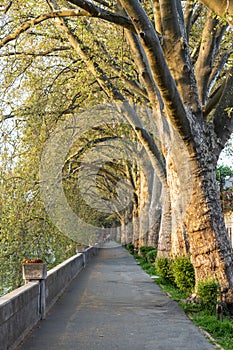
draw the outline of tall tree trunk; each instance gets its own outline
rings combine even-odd
[[[186,210],[189,207],[193,185],[191,168],[190,165],[190,157],[186,147],[177,132],[173,130],[170,134],[170,138],[167,142],[166,163],[167,169],[167,183],[170,197],[171,207],[171,223],[170,254],[171,256],[186,255],[189,253],[189,244],[186,229],[183,220]]]
[[[173,135],[172,140],[172,148],[167,158],[167,173],[171,202],[171,216],[172,220],[171,231],[171,255],[185,255],[190,252],[191,260],[195,268],[196,282],[196,286],[200,280],[214,279],[219,282],[222,287],[233,289],[233,254],[229,238],[225,226],[218,193],[218,189],[216,181],[216,160],[213,152],[206,148],[205,144],[200,144],[197,155],[190,156],[185,148],[181,139],[177,135]],[[229,290],[228,298],[230,302],[232,296]]]
[[[126,238],[125,244],[131,243],[133,240],[133,228],[132,217],[132,213],[130,211],[126,210],[125,217],[125,240]]]
[[[148,184],[148,180],[145,175],[143,171],[141,171],[140,178],[140,192],[139,199],[140,197],[139,206],[139,231],[140,229],[139,236],[139,246],[144,246],[148,244],[148,240],[149,220],[149,214],[148,216],[149,208],[149,199]]]
[[[121,221],[121,230],[120,234],[121,232],[120,240],[122,245],[128,244],[127,243],[127,239],[126,234],[127,236],[126,229],[125,218],[126,217],[122,216]]]
[[[116,229],[116,241],[119,242],[121,241],[121,228],[119,225]]]
[[[140,226],[139,219],[138,214],[139,216],[138,209],[135,205],[132,214],[133,230],[133,236],[132,243],[136,246],[134,247],[138,247],[139,243]]]
[[[200,169],[196,169],[196,173],[190,205],[187,209],[184,219],[184,224],[186,225],[188,234],[192,262],[195,268],[196,278],[197,281],[208,279],[217,279],[222,287],[233,288],[233,265],[232,261],[233,255],[229,238],[225,226],[217,191],[218,192],[215,180],[215,170],[211,172],[207,171],[201,175],[198,174]]]
[[[154,170],[153,173],[153,178],[152,183],[150,204],[149,211],[149,225],[148,240],[148,244],[157,248],[158,246],[159,233],[161,218],[161,197],[162,185],[157,176]]]
[[[170,192],[168,187],[164,186],[163,185],[162,192],[162,201],[161,199],[162,207],[161,220],[160,227],[158,245],[158,254],[159,258],[161,256],[166,257],[170,256],[171,246],[171,236],[172,226],[171,213],[171,209]]]

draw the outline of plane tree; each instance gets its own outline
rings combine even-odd
[[[195,268],[196,281],[215,277],[223,286],[233,290],[232,250],[225,227],[219,199],[216,181],[216,167],[219,156],[233,130],[232,105],[233,100],[232,51],[232,7],[230,1],[203,1],[207,8],[197,1],[174,1],[170,0],[136,1],[128,0],[112,1],[98,0],[94,1],[82,0],[58,1],[51,0],[35,2],[31,0],[26,3],[20,1],[7,3],[2,7],[4,14],[1,24],[2,28],[0,47],[6,74],[4,79],[16,94],[18,86],[26,87],[28,81],[36,80],[44,83],[42,76],[36,76],[33,72],[35,65],[51,79],[59,65],[61,74],[67,72],[67,63],[62,71],[62,62],[70,60],[70,71],[73,77],[63,83],[63,91],[59,91],[57,80],[66,75],[57,74],[51,85],[45,84],[43,90],[46,102],[46,109],[41,109],[46,118],[50,118],[56,106],[59,116],[77,110],[80,105],[74,103],[88,92],[79,91],[80,82],[85,81],[89,87],[91,78],[96,92],[96,102],[114,101],[118,103],[119,108],[135,131],[136,136],[144,147],[162,187],[161,208],[162,208],[158,247],[160,255],[171,255],[190,254]],[[150,111],[148,118],[156,131],[153,135],[147,127],[147,123],[131,104],[144,104]],[[32,96],[32,83],[21,96],[21,100],[25,100],[25,94]],[[6,110],[4,119],[13,117],[13,113]],[[23,106],[16,103],[13,108],[23,110]],[[9,93],[5,93],[6,99],[9,104]],[[119,37],[123,48],[119,50]],[[56,58],[55,52],[60,55]],[[80,71],[86,74],[80,75]]]

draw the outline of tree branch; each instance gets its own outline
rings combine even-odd
[[[55,52],[71,50],[69,46],[60,46],[62,47],[57,47],[49,49],[45,51],[37,51],[39,52],[33,51],[34,52],[26,51],[12,51],[0,54],[0,57],[15,56],[19,55],[32,56],[44,56],[49,55]]]
[[[159,0],[153,0],[153,10],[154,16],[155,28],[157,32],[161,35],[163,34],[163,29],[161,16],[160,5]]]
[[[0,44],[0,48],[9,42],[14,40],[22,33],[26,31],[30,28],[36,25],[41,23],[46,20],[53,18],[62,17],[75,17],[82,16],[95,17],[103,19],[109,22],[114,23],[130,30],[134,32],[135,30],[133,25],[131,21],[127,18],[105,10],[99,8],[92,4],[87,1],[86,2],[82,1],[73,1],[79,3],[84,6],[79,6],[83,9],[58,10],[48,13],[43,14],[35,18],[33,18],[23,23],[10,34],[3,38]]]
[[[197,61],[195,66],[195,70],[199,95],[202,106],[204,106],[206,102],[209,83],[209,80],[213,65],[215,56],[218,49],[216,45],[217,25],[219,22],[217,18],[213,18],[210,11],[209,11],[204,29],[203,31],[201,44]]]
[[[225,0],[198,0],[205,5],[219,16],[226,19],[231,27],[233,27],[233,1]]]
[[[227,142],[231,135],[233,131],[233,68],[232,68],[228,75],[221,98],[213,116],[213,123],[215,132],[219,140],[220,146],[222,148],[223,148],[226,142]]]
[[[91,149],[92,147],[110,140],[119,140],[120,138],[121,137],[117,136],[112,135],[114,136],[109,136],[98,138],[97,138],[93,140],[88,141],[85,145],[76,152],[69,157],[66,161],[64,165],[64,166],[69,162],[73,163],[72,162],[72,159],[75,158],[80,158],[87,150],[87,148]]]
[[[224,90],[225,85],[225,81],[220,87],[216,89],[212,95],[210,97],[207,104],[205,106],[203,110],[203,116],[206,118],[211,112],[219,102],[221,97]]]
[[[108,2],[104,0],[93,0],[96,2],[104,6],[109,8],[110,6]]]
[[[111,12],[95,5],[91,2],[87,0],[69,0],[70,3],[74,4],[79,7],[86,11],[89,15],[89,16],[93,17],[100,18],[107,21],[121,26],[131,31],[135,32],[135,30],[133,24],[130,19],[124,16],[122,16],[113,12]]]
[[[6,6],[2,5],[0,5],[0,12],[2,12],[6,14],[12,5],[13,1],[9,1],[7,5]]]
[[[128,88],[136,93],[142,97],[148,102],[148,96],[147,92],[140,84],[136,79],[132,79],[129,73],[129,77],[127,77],[128,73],[126,70],[126,75],[122,73],[122,68],[116,62],[115,58],[111,56],[110,55],[104,44],[97,39],[95,37],[94,41],[97,45],[103,52],[103,53],[109,60],[109,64],[111,68],[112,71],[121,77],[125,84]],[[127,30],[124,33],[126,36],[127,39],[129,33],[137,37],[137,36]],[[87,30],[91,33],[91,34],[94,38],[94,32],[90,29],[89,25]]]
[[[197,90],[195,77],[191,60],[184,20],[182,7],[180,1],[166,0],[160,0],[161,14],[164,32],[162,48],[168,65],[182,99],[184,105],[191,109],[193,114],[194,112],[199,117],[201,113],[201,108]],[[180,69],[176,69],[178,65]]]
[[[131,32],[127,31],[126,32],[126,37],[127,39],[133,54],[135,62],[138,68],[139,73],[141,77],[146,88],[149,99],[153,104],[155,107],[161,99],[161,97],[159,100],[159,92],[153,79],[149,65],[146,57],[139,40],[138,36]],[[163,108],[162,103],[161,104],[161,108]]]
[[[189,42],[189,36],[192,22],[192,18],[194,10],[194,8],[195,4],[193,0],[187,0],[185,5],[184,18],[186,30],[187,35],[187,39]]]
[[[135,111],[130,104],[126,101],[124,97],[114,85],[95,61],[90,60],[89,49],[85,47],[79,38],[78,38],[71,32],[64,19],[60,18],[57,18],[57,24],[64,34],[77,53],[84,61],[88,69],[96,78],[100,85],[107,94],[115,101],[121,101],[121,103],[116,105],[125,116],[127,120],[133,128],[137,136],[146,150],[149,150],[148,145],[147,147],[148,141],[145,137],[145,133],[140,132],[141,129],[146,129]],[[166,177],[165,167],[163,162],[161,162],[161,157],[156,157],[160,153],[155,144],[153,150],[151,148],[148,155],[159,176],[161,177],[161,183]],[[52,8],[55,6],[57,10],[57,5],[54,0],[49,0]],[[146,134],[149,139],[152,137],[147,131]]]
[[[233,53],[233,51],[229,51],[224,53],[223,53],[219,59],[219,60],[215,65],[215,67],[213,67],[209,80],[208,93],[208,95],[214,85],[218,79],[220,75],[220,74],[223,69],[229,58]]]
[[[41,23],[46,20],[53,18],[61,17],[65,17],[76,16],[74,17],[81,16],[90,16],[88,15],[90,14],[83,10],[77,9],[79,10],[60,10],[47,13],[40,15],[25,22],[19,26],[10,34],[1,40],[0,44],[0,48],[2,47],[9,42],[15,40],[21,33],[25,32],[30,28],[36,25]]]
[[[173,78],[168,67],[157,35],[153,27],[141,5],[138,1],[126,0],[120,0],[123,6],[134,23],[142,45],[146,53],[152,74],[163,98],[170,120],[174,128],[179,131],[180,134],[184,141],[189,141],[185,144],[191,148],[192,148],[192,135],[189,123],[185,109]]]

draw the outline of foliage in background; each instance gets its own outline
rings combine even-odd
[[[217,168],[216,177],[219,184],[220,199],[223,212],[226,213],[230,211],[233,211],[233,171],[231,167],[221,165]]]
[[[16,51],[13,44],[0,56],[1,64],[1,83],[0,92],[1,96],[0,127],[1,166],[0,173],[0,295],[15,289],[23,283],[20,262],[24,257],[31,258],[39,257],[48,263],[49,269],[74,254],[76,243],[64,235],[56,228],[47,215],[40,197],[39,169],[42,150],[47,140],[56,127],[66,119],[88,107],[107,102],[108,98],[95,77],[88,73],[85,62],[77,55],[51,20],[45,24],[34,27],[28,34],[23,34]],[[82,155],[94,147],[94,141],[99,138],[122,136],[131,133],[130,137],[133,138],[131,129],[110,125],[81,136],[82,140],[76,145],[70,161],[65,164],[63,171],[64,179],[63,183],[69,205],[84,221],[97,226],[110,225],[120,219],[92,209],[82,198],[76,180],[77,169],[80,163],[79,151],[82,150]],[[126,66],[128,79],[136,77],[135,69],[129,65],[131,54],[120,28],[113,29],[116,39],[105,43],[105,49],[99,40],[106,37],[106,30],[110,30],[109,25],[103,22],[98,23],[93,19],[78,18],[74,19],[73,31],[85,42],[86,48],[91,47],[91,53],[101,67],[102,64],[120,90],[124,88],[118,78],[114,78],[111,62],[121,59],[123,50],[126,63],[122,62],[120,68],[121,74]],[[124,170],[126,164],[105,164],[98,179],[99,193],[107,198],[114,190],[118,174]],[[16,4],[12,3],[9,30],[13,29],[10,22],[14,20],[16,26],[21,24],[20,16],[24,19],[30,5],[30,18],[37,15],[42,11],[48,11],[48,6],[41,1],[28,3],[21,1]],[[102,61],[103,56],[98,54],[106,50],[109,52],[108,64]],[[98,38],[92,33],[98,30]],[[104,187],[109,187],[111,191],[104,191]],[[1,31],[4,31],[4,26],[1,22]],[[74,228],[74,236],[79,228]],[[109,178],[105,175],[109,172]]]
[[[7,164],[2,163],[0,178],[0,230],[1,234],[0,241],[0,295],[10,291],[22,285],[22,273],[20,263],[24,257],[29,259],[36,258],[41,258],[48,263],[48,269],[63,261],[75,253],[75,242],[60,233],[48,218],[45,210],[39,195],[39,186],[37,178],[37,170],[38,162],[32,147],[31,152],[25,153],[23,162],[23,157],[20,158],[20,164],[15,163],[11,170]],[[24,154],[21,147],[16,150]],[[33,157],[33,161],[29,162]]]
[[[218,167],[216,173],[216,177],[219,182],[221,181],[223,182],[223,186],[225,186],[225,182],[227,178],[228,177],[232,177],[233,175],[233,169],[227,166],[222,165]]]

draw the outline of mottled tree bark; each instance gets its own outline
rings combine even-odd
[[[148,241],[148,245],[158,248],[159,231],[160,227],[161,217],[161,195],[162,185],[157,176],[154,170],[153,173],[153,177],[150,191],[151,189],[151,195],[149,211],[149,224]]]
[[[145,175],[143,171],[140,171],[140,182],[139,203],[139,246],[142,246],[147,245],[148,241],[148,236],[149,218],[148,214],[149,208],[149,203],[150,197],[149,199],[148,184],[148,180]]]

